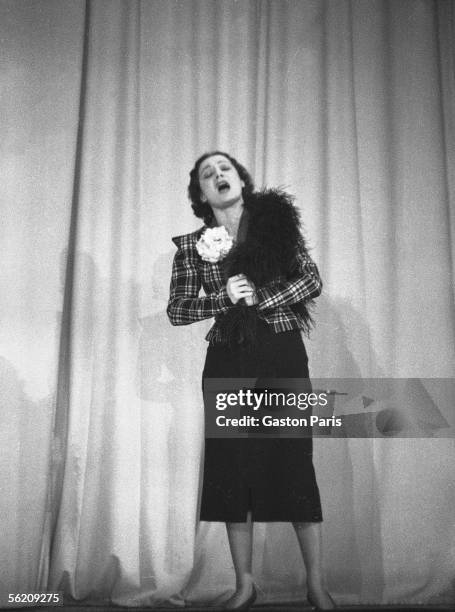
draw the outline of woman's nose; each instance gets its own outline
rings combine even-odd
[[[218,178],[222,175],[222,170],[220,168],[216,168],[215,174],[217,179]]]

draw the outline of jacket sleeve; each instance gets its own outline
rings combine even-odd
[[[279,279],[257,289],[258,305],[257,307],[258,311],[265,311],[279,306],[295,304],[302,301],[307,301],[319,296],[322,290],[322,282],[316,265],[305,250],[299,251],[299,272],[296,277],[288,280]]]
[[[233,305],[224,287],[218,292],[199,297],[201,283],[195,254],[193,249],[190,245],[180,244],[175,241],[178,246],[178,250],[174,257],[170,287],[170,295],[167,308],[167,314],[172,325],[184,325],[212,317],[225,312]]]

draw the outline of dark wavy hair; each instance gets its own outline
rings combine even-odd
[[[191,202],[191,206],[196,217],[203,218],[205,224],[209,225],[213,219],[214,215],[211,207],[208,203],[201,200],[201,192],[199,180],[199,169],[202,162],[209,157],[216,155],[221,155],[227,158],[232,164],[237,171],[241,180],[246,184],[242,189],[242,196],[245,203],[254,190],[254,184],[251,176],[245,168],[234,158],[225,152],[217,150],[205,153],[199,157],[190,173],[190,182],[188,186],[188,196]]]

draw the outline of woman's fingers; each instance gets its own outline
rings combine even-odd
[[[247,299],[253,298],[255,291],[255,287],[253,283],[243,274],[239,274],[229,278],[227,282],[226,288],[229,296],[232,302],[237,303],[241,298]]]
[[[237,281],[235,282],[235,286],[240,289],[245,288],[251,288],[251,287],[246,281],[242,280],[241,281]]]
[[[244,275],[239,275],[232,277],[228,280],[238,286],[248,286],[254,290],[255,288],[254,284]]]
[[[239,289],[233,291],[234,295],[238,296],[239,297],[243,297],[251,295],[253,295],[253,293],[251,290],[247,289]]]

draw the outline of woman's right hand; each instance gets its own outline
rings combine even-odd
[[[255,295],[255,287],[244,274],[239,274],[228,279],[226,286],[227,293],[234,305],[241,299],[245,299],[247,303],[254,303]]]

